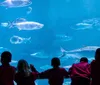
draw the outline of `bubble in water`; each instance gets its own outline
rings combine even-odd
[[[29,15],[32,11],[32,7],[28,7],[27,15],[28,13]]]

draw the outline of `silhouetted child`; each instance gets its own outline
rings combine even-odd
[[[95,61],[94,59],[91,63],[91,73],[92,81],[91,85],[100,85],[100,48],[98,48],[95,53]]]
[[[63,68],[58,67],[60,66],[60,62],[59,58],[53,58],[51,61],[51,66],[52,64],[53,68],[47,70],[39,74],[39,77],[42,78],[47,78],[49,80],[49,84],[52,85],[63,85],[63,81],[65,77],[68,78],[68,72]]]
[[[0,67],[0,85],[14,85],[13,79],[14,81],[15,69],[16,71],[15,67],[11,66],[9,63],[11,62],[12,54],[10,52],[6,51],[2,53],[1,56],[1,63],[2,65]]]
[[[90,85],[90,65],[88,63],[88,59],[85,57],[84,57],[80,59],[80,63],[74,64],[72,66],[69,70],[69,72],[71,79],[71,85]]]
[[[35,85],[35,82],[34,82],[36,79],[38,75],[38,73],[34,67],[35,66],[31,65],[29,66],[27,62],[28,61],[23,60],[19,60],[17,67],[17,73],[15,75],[15,81],[17,84],[18,85]]]

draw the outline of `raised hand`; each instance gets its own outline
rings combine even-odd
[[[30,68],[32,72],[38,72],[34,66],[35,65],[30,64]]]

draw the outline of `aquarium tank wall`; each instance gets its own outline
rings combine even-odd
[[[100,1],[98,0],[0,0],[0,55],[3,51],[7,51],[6,50],[11,52],[13,56],[11,64],[12,65],[16,67],[17,65],[18,60],[23,59],[27,60],[29,64],[33,64],[39,72],[41,72],[50,68],[51,68],[51,59],[54,57],[59,57],[59,58],[61,62],[61,67],[65,67],[67,71],[70,68],[73,63],[77,63],[81,57],[86,57],[89,59],[89,63],[94,59],[94,55],[95,51],[98,47],[100,47],[100,11],[99,12],[100,7],[100,5],[99,7]],[[36,80],[36,85],[48,85],[48,81],[45,79],[41,80]],[[64,85],[69,85],[70,83],[70,79],[65,79]],[[62,57],[60,56],[64,53],[66,54]]]

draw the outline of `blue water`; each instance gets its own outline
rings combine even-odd
[[[12,65],[16,66],[19,59],[25,59],[30,63],[34,64],[34,65],[39,72],[43,71],[49,68],[51,68],[50,63],[51,58],[57,56],[55,57],[59,57],[62,53],[61,48],[67,51],[65,56],[61,58],[60,57],[61,62],[61,66],[66,68],[68,71],[68,69],[72,64],[73,63],[77,63],[81,57],[85,56],[88,58],[90,63],[92,61],[94,57],[95,49],[99,47],[100,45],[100,38],[99,40],[100,34],[100,5],[99,7],[100,1],[98,0],[32,0],[32,4],[27,6],[21,7],[11,7],[11,8],[0,6],[0,53],[4,52],[2,51],[8,50],[12,52],[13,56],[11,64]],[[11,28],[2,26],[1,24],[6,22],[7,23],[11,25],[11,23],[16,21],[17,18],[23,18],[27,20],[28,21],[33,21],[38,22],[44,24],[44,27],[40,29],[34,30],[20,30],[16,27]],[[18,44],[14,44],[9,40],[14,36],[18,36],[18,38],[25,39],[24,41]],[[47,80],[41,80],[35,82],[39,85],[48,85]],[[69,82],[69,80],[65,80],[65,82]],[[5,0],[0,0],[1,3]],[[27,38],[31,38],[32,39],[27,40]],[[69,85],[67,84],[65,83],[65,85]]]

